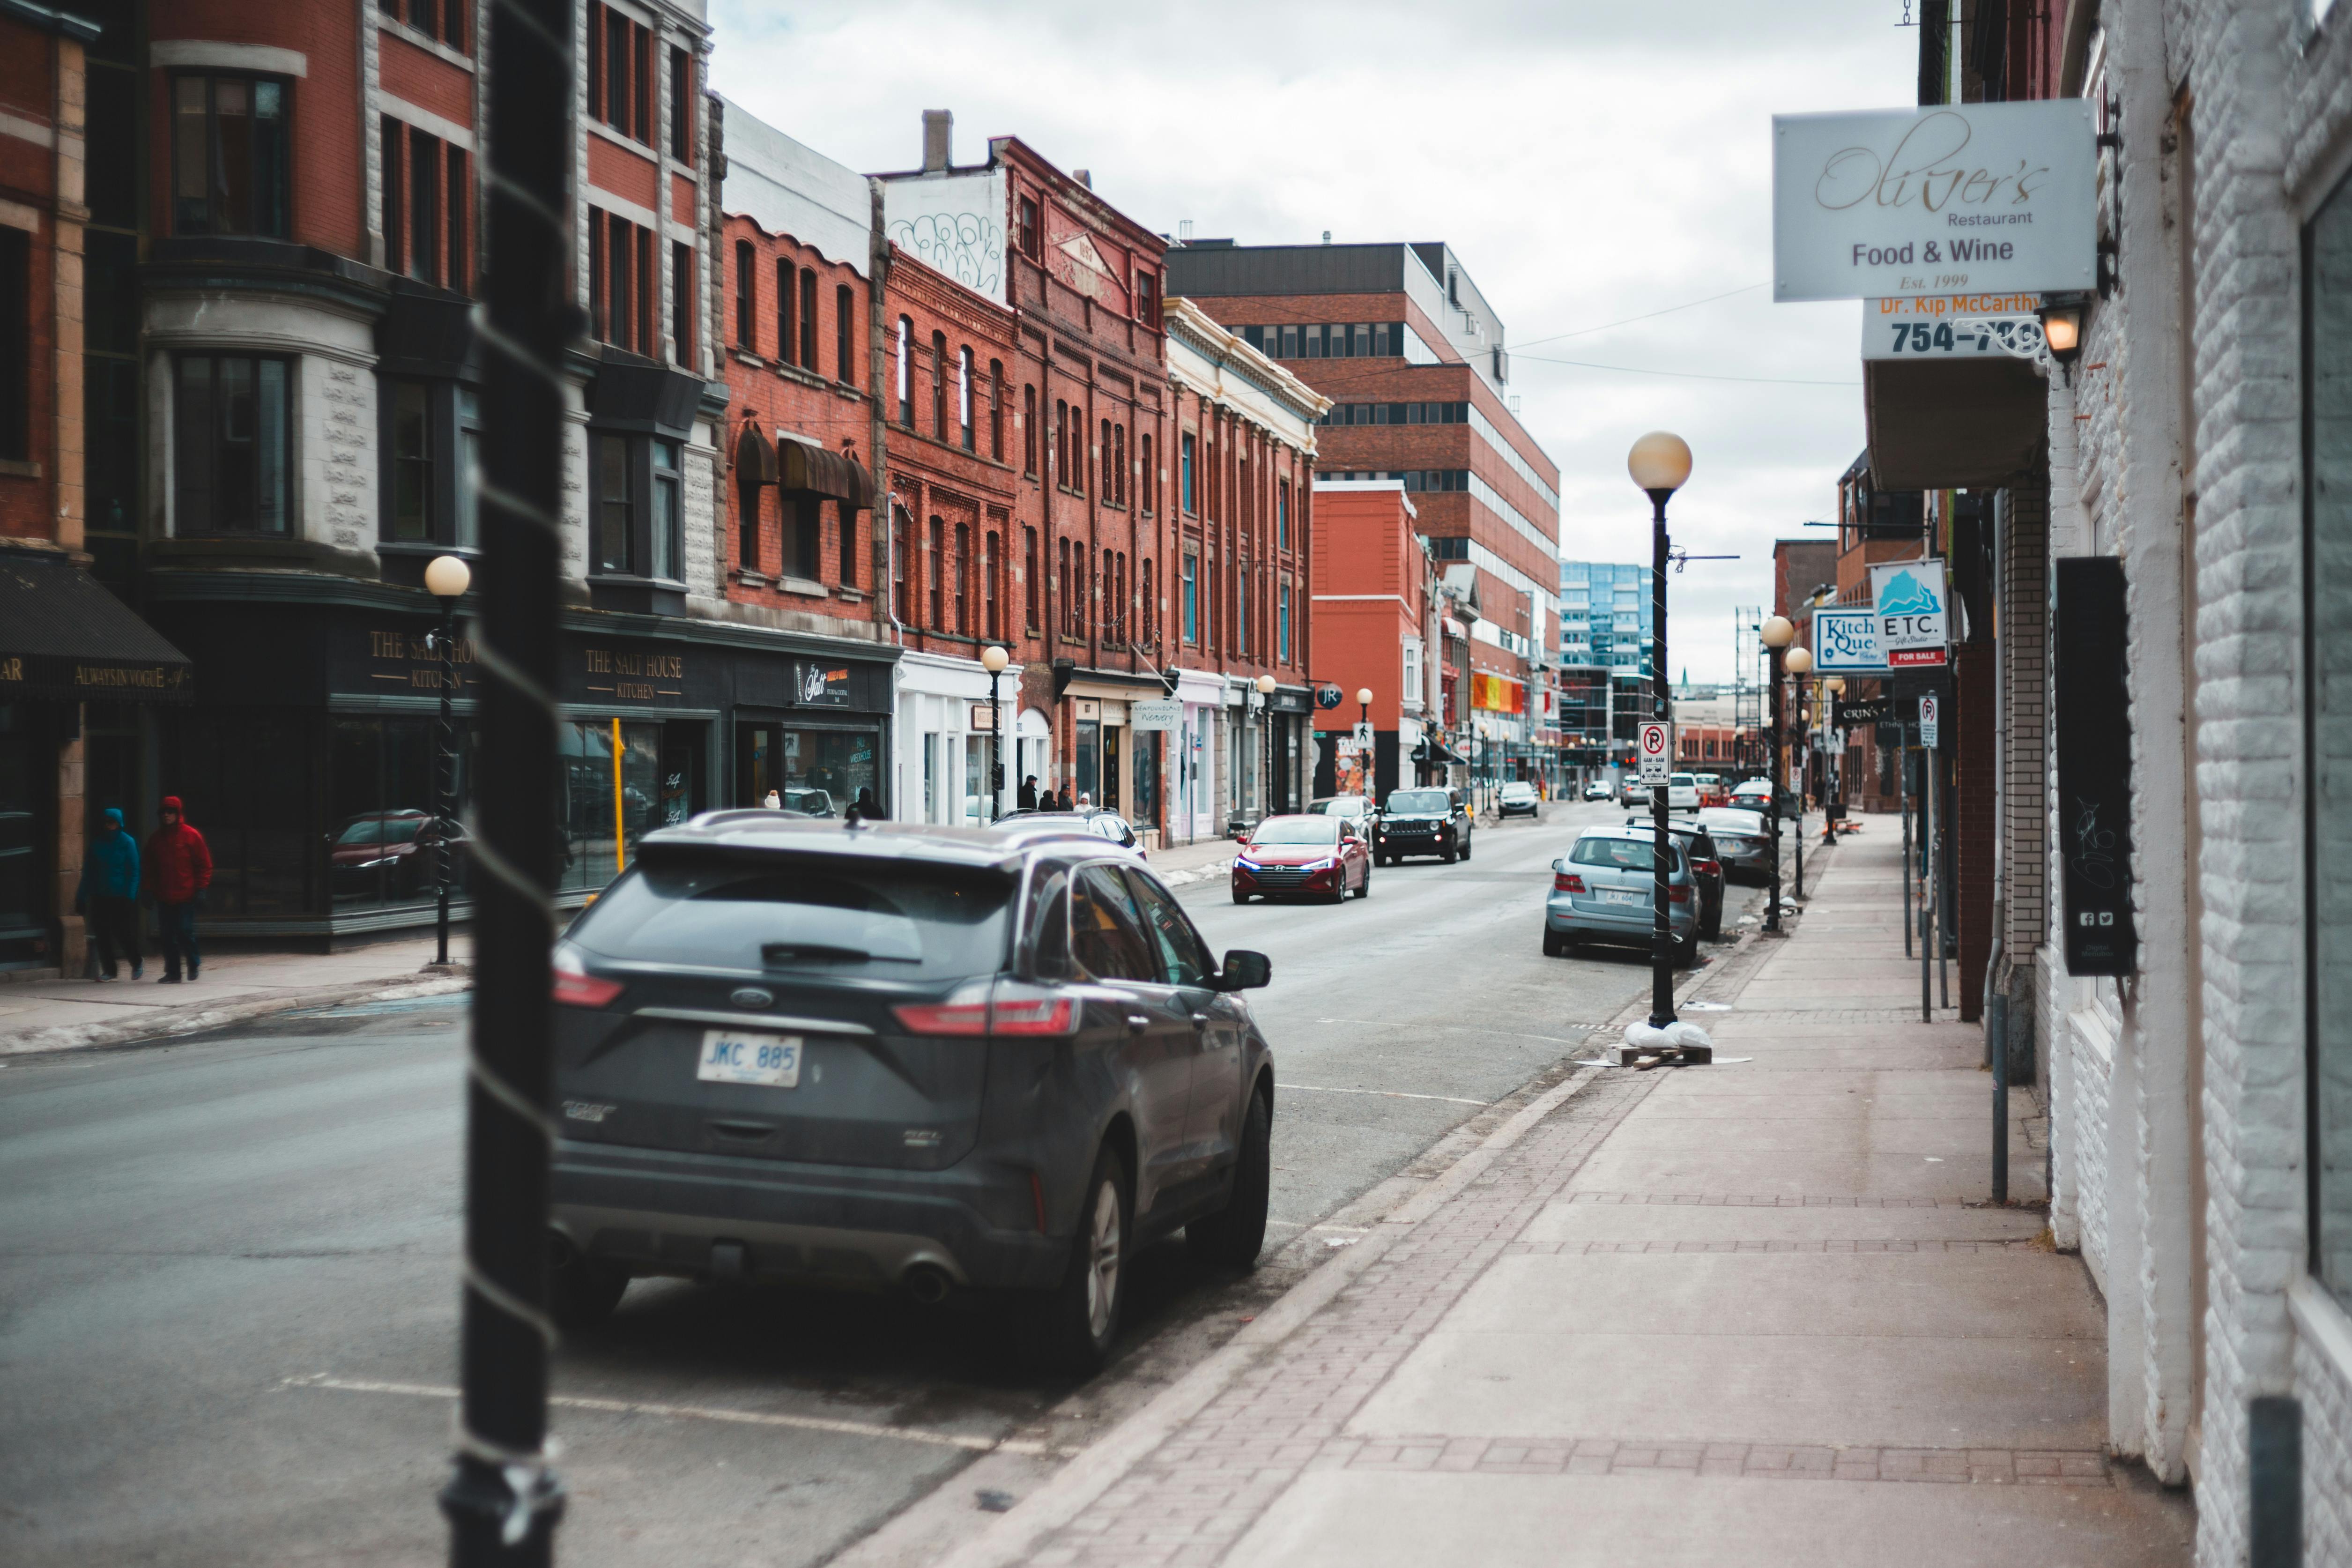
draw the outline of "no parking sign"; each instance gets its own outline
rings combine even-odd
[[[1639,782],[1653,784],[1669,782],[1672,760],[1670,725],[1664,722],[1645,721],[1639,726]]]

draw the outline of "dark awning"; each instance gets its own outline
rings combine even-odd
[[[741,480],[757,485],[773,485],[778,478],[775,448],[767,442],[754,424],[747,421],[740,428],[733,454],[733,464]]]
[[[1876,490],[1901,491],[2000,486],[2035,469],[2047,435],[2047,384],[2032,363],[2002,355],[1981,361],[1864,362],[1864,375],[1870,467]]]
[[[191,661],[89,574],[61,555],[11,549],[0,552],[0,702],[19,700],[193,702],[194,695]]]
[[[835,499],[853,510],[871,509],[874,489],[870,474],[861,464],[844,455],[829,452],[811,442],[787,436],[776,444],[777,481],[783,493],[800,493]]]

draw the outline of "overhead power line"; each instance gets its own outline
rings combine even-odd
[[[1517,346],[1506,345],[1515,354],[1520,347],[1529,347],[1601,331],[1706,304],[1766,287],[1768,279],[1697,300],[1613,321],[1536,340]]]
[[[1564,365],[1604,371],[1686,379],[1697,379],[1744,384],[1858,388],[1864,384],[1853,382],[1727,375],[1624,366],[1521,354],[1514,351],[1511,356],[1514,361]]]

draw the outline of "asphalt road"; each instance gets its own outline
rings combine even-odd
[[[449,1447],[457,1290],[461,1010],[434,1000],[278,1021],[191,1043],[14,1061],[0,1072],[0,1559],[12,1563],[423,1563],[442,1556],[443,1526],[433,1504]],[[1255,947],[1273,956],[1275,984],[1251,1000],[1276,1049],[1278,1088],[1270,1260],[1249,1279],[1203,1279],[1175,1247],[1136,1260],[1129,1342],[1115,1369],[1079,1390],[1038,1376],[1012,1356],[1003,1315],[984,1307],[929,1313],[900,1302],[639,1281],[612,1324],[557,1352],[555,1420],[571,1500],[560,1555],[572,1564],[822,1563],[1003,1444],[1039,1472],[1143,1400],[1349,1236],[1348,1206],[1560,1059],[1647,983],[1641,956],[1544,959],[1538,933],[1549,863],[1583,824],[1621,819],[1612,808],[1562,805],[1544,823],[1481,827],[1471,862],[1377,870],[1371,898],[1334,907],[1234,907],[1222,882],[1187,889],[1185,900],[1214,948]]]

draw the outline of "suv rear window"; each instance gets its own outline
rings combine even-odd
[[[1388,810],[1391,815],[1422,814],[1437,815],[1448,814],[1451,808],[1450,796],[1443,790],[1396,791],[1389,798]]]
[[[1008,906],[1014,884],[1002,875],[951,867],[697,856],[645,859],[612,885],[567,932],[567,941],[609,959],[752,972],[806,971],[929,980],[995,973],[1004,965]]]
[[[1643,872],[1654,871],[1654,846],[1651,842],[1631,839],[1596,837],[1580,839],[1572,848],[1570,858],[1575,864]],[[1680,870],[1680,855],[1670,848],[1669,870]]]

